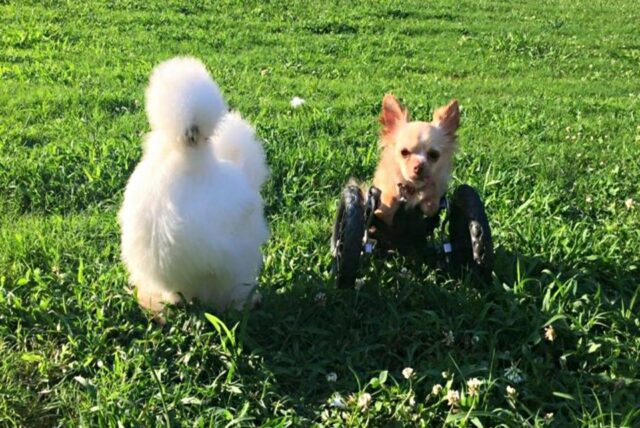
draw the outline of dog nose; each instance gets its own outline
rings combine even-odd
[[[424,167],[424,163],[419,163],[414,166],[414,172],[416,175],[420,175],[423,173]]]

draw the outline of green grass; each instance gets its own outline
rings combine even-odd
[[[640,186],[640,32],[640,10],[635,1],[527,2],[453,1],[385,3],[266,3],[90,1],[4,1],[0,1],[0,398],[0,426],[208,426],[261,425],[275,427],[320,425],[343,426],[640,426]],[[230,102],[254,124],[265,145],[273,174],[264,191],[271,234],[260,279],[265,304],[249,314],[217,314],[229,330],[206,318],[204,308],[175,312],[164,327],[155,326],[137,307],[119,259],[119,233],[115,217],[125,184],[141,154],[141,137],[148,129],[142,100],[146,80],[153,65],[178,53],[198,56],[206,63]],[[433,108],[456,96],[463,105],[463,122],[453,182],[476,185],[486,202],[497,247],[496,269],[490,285],[449,278],[404,260],[374,261],[364,271],[365,283],[359,291],[336,291],[328,274],[330,229],[340,189],[350,175],[370,180],[376,163],[377,116],[382,95],[390,90],[402,99],[416,118],[428,118]],[[466,381],[475,377],[484,381],[478,396],[469,396]],[[445,398],[448,391],[459,390],[462,402],[452,409]],[[307,99],[304,107],[294,110],[288,104],[293,95]],[[553,343],[543,337],[548,324],[558,333]],[[365,392],[373,398],[366,409],[357,405]],[[405,366],[416,370],[410,380],[401,375]],[[445,387],[438,396],[430,395],[435,384]],[[507,385],[516,389],[516,397],[508,398]]]

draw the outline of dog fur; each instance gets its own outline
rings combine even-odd
[[[409,121],[409,114],[392,94],[386,94],[383,99],[380,120],[382,127],[380,138],[381,156],[374,176],[373,185],[381,189],[381,204],[375,214],[388,225],[392,225],[394,217],[404,195],[401,189],[411,189],[406,197],[408,209],[419,206],[425,215],[432,216],[437,213],[440,199],[446,192],[454,154],[457,145],[456,132],[459,126],[460,116],[458,102],[454,100],[435,110],[431,122],[417,121]]]

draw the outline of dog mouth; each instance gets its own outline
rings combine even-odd
[[[422,175],[414,176],[408,179],[407,181],[416,188],[421,188],[427,186],[432,183],[432,180],[430,176],[431,175],[425,174]]]
[[[406,179],[401,182],[397,184],[399,193],[401,200],[406,201],[413,198],[417,192],[424,191],[432,182],[432,181],[429,175],[418,178],[412,179]]]

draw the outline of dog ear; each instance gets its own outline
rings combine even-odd
[[[392,94],[386,94],[383,99],[382,104],[382,108],[380,116],[380,122],[383,127],[381,133],[383,137],[394,132],[401,123],[405,123],[407,121],[408,115],[406,111]]]
[[[434,111],[433,118],[434,122],[449,135],[454,135],[459,126],[460,120],[460,113],[458,101],[453,99],[446,105],[438,108]]]

